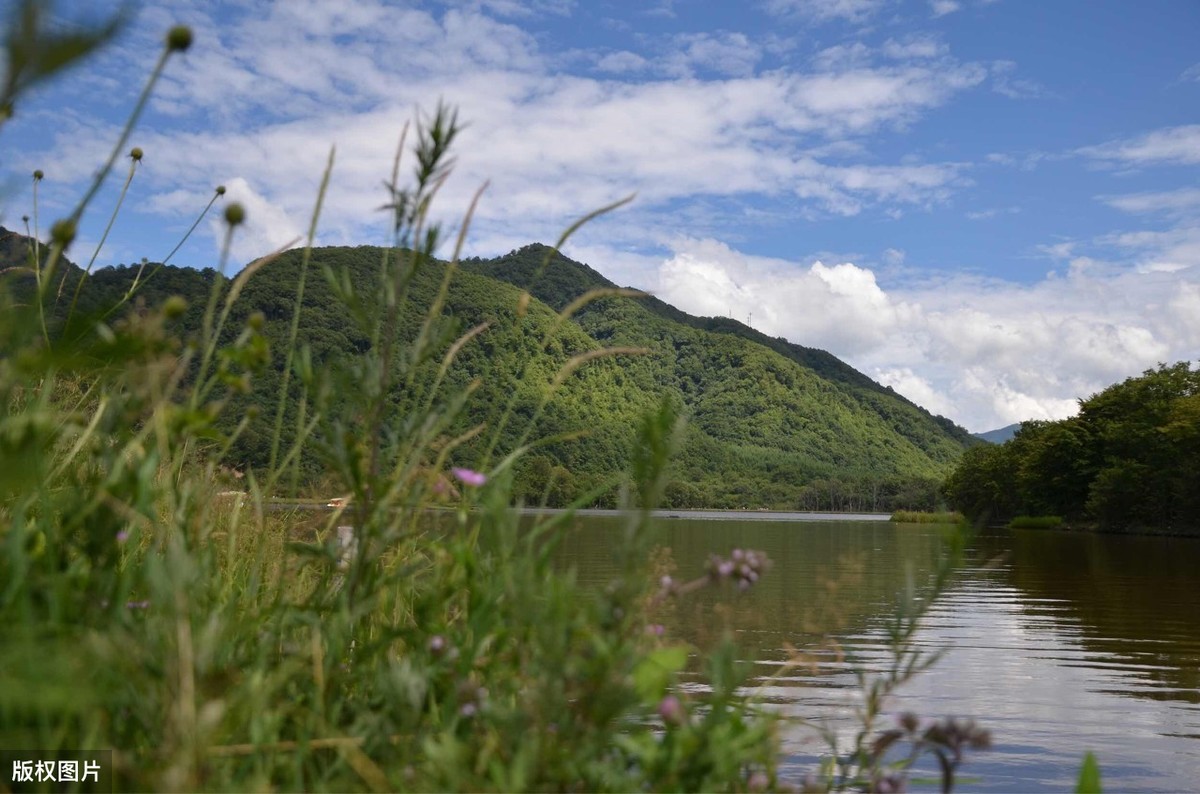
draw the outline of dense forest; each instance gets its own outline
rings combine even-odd
[[[1192,369],[1189,361],[1161,366],[1081,400],[1079,415],[1056,422],[1025,422],[1014,438],[1005,444],[980,446],[968,450],[946,484],[944,493],[951,504],[972,519],[999,523],[1019,516],[1060,516],[1071,524],[1109,531],[1156,531],[1193,534],[1200,531],[1200,369]]]
[[[828,353],[772,338],[727,318],[696,318],[653,298],[623,295],[594,270],[538,244],[492,260],[470,259],[452,273],[439,327],[422,328],[423,309],[437,299],[446,265],[438,261],[413,276],[396,330],[401,340],[436,332],[447,349],[461,332],[486,322],[487,328],[463,347],[443,380],[450,386],[475,389],[460,433],[478,425],[487,429],[454,450],[451,462],[468,466],[521,444],[536,444],[518,463],[514,494],[527,503],[563,505],[588,493],[593,504],[612,504],[615,494],[610,484],[628,461],[635,417],[665,397],[679,405],[690,421],[666,496],[666,506],[880,511],[932,508],[939,499],[938,486],[973,440],[966,431],[877,384]],[[322,389],[323,375],[344,368],[377,342],[355,333],[336,294],[348,283],[365,290],[378,278],[382,249],[365,246],[314,249],[298,327],[301,355],[293,367],[283,425],[283,447],[303,414],[305,390]],[[215,271],[145,264],[98,269],[87,278],[74,314],[92,321],[99,319],[137,283],[136,296],[122,311],[160,305],[171,296],[183,296],[188,308],[175,320],[184,338],[199,325],[215,278],[228,289],[232,282]],[[230,314],[229,338],[259,313],[269,350],[286,350],[303,254],[293,250],[262,267],[244,282]],[[267,465],[285,362],[276,354],[248,385],[231,378],[237,417],[248,423],[237,439],[233,457],[245,468]],[[437,371],[412,372],[408,389],[393,396],[396,411],[412,410]],[[295,485],[319,492],[319,463],[307,453],[298,461]],[[555,377],[569,361],[604,347],[627,348],[629,355],[595,357],[559,383]],[[25,250],[25,238],[9,231],[0,236],[0,251],[14,265]],[[59,312],[77,285],[81,271],[72,268],[59,292]],[[593,300],[571,305],[591,290]]]

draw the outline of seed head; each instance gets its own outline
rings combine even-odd
[[[53,242],[65,249],[74,240],[77,232],[76,222],[71,219],[63,219],[54,223],[51,229],[51,237]]]
[[[139,147],[133,147],[129,154],[130,158],[136,162],[141,162],[143,155],[143,150]]]
[[[255,331],[261,331],[265,324],[265,315],[260,311],[256,311],[249,316],[247,323],[250,328]]]
[[[36,181],[41,181],[44,177],[44,172],[40,169],[38,169],[33,172],[33,179]]]
[[[168,33],[166,39],[167,49],[172,52],[183,52],[190,48],[193,40],[193,34],[190,27],[183,25],[178,25],[171,28]]]
[[[227,206],[224,214],[226,222],[231,226],[237,226],[241,224],[245,221],[246,211],[241,203],[235,202]]]
[[[219,196],[223,196],[226,191],[225,185],[219,185],[216,189],[216,194]]]
[[[187,302],[181,295],[173,295],[166,300],[163,305],[163,313],[169,319],[176,319],[184,314],[187,308]]]

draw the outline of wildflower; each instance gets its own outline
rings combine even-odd
[[[665,723],[669,725],[681,725],[686,722],[687,717],[686,712],[682,703],[676,695],[667,695],[661,701],[658,708],[658,713]]]
[[[648,624],[645,629],[646,633],[658,637],[662,637],[665,631],[665,627],[661,624]]]
[[[117,532],[115,537],[117,544],[123,544],[127,542],[129,538],[130,533],[126,530],[122,530]]]
[[[440,655],[445,651],[447,644],[445,638],[440,635],[436,635],[429,640],[428,647],[430,652],[435,655]]]
[[[487,475],[470,469],[458,467],[450,469],[453,476],[465,485],[477,487],[482,486],[487,482]]]
[[[146,609],[150,607],[150,601],[146,600],[140,601],[130,601],[125,604],[126,608],[131,610]]]

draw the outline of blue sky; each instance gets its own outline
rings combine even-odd
[[[303,234],[331,145],[338,155],[318,242],[371,245],[386,240],[382,185],[403,123],[444,97],[466,120],[455,173],[442,194],[441,216],[452,227],[480,183],[491,181],[470,234],[469,254],[492,256],[533,241],[550,242],[575,217],[636,190],[634,204],[582,230],[566,250],[621,284],[641,287],[693,313],[731,315],[765,332],[830,351],[929,408],[976,430],[1072,413],[1076,399],[1158,363],[1200,357],[1200,2],[1103,0],[751,0],[737,3],[520,0],[446,4],[323,0],[145,1],[121,39],[93,63],[29,95],[0,136],[0,222],[13,229],[31,209],[30,172],[43,168],[40,219],[63,214],[111,145],[170,24],[184,21],[197,31],[193,49],[173,62],[132,142],[146,153],[99,264],[163,258],[220,183],[249,209],[250,222],[235,246],[235,267]],[[215,264],[219,228],[208,222],[174,260],[195,267]],[[73,257],[87,261],[103,228],[120,176],[87,220]],[[99,18],[117,2],[58,3],[62,24]]]

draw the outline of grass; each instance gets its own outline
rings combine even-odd
[[[274,355],[305,362],[304,349],[268,350],[257,319],[224,333],[237,292],[270,257],[242,271],[226,294],[213,290],[199,334],[187,339],[174,329],[178,301],[123,314],[111,307],[103,328],[60,313],[52,277],[97,186],[55,230],[47,258],[32,246],[27,265],[37,289],[28,300],[0,281],[0,512],[0,614],[7,636],[0,648],[0,745],[52,752],[110,747],[117,790],[763,790],[780,788],[778,717],[748,694],[749,672],[729,639],[704,656],[666,631],[647,632],[654,604],[723,582],[751,587],[770,561],[738,551],[674,588],[651,575],[658,532],[649,511],[661,501],[683,420],[667,402],[640,418],[628,476],[613,483],[627,512],[612,548],[614,573],[606,588],[585,590],[550,561],[570,524],[570,510],[521,527],[511,507],[514,463],[540,443],[532,420],[514,449],[492,444],[473,466],[454,456],[467,438],[501,428],[514,414],[507,405],[493,426],[450,434],[474,388],[447,388],[444,375],[478,330],[456,328],[441,311],[470,217],[464,218],[442,286],[406,340],[395,332],[413,274],[430,263],[441,238],[429,208],[450,170],[448,152],[458,130],[455,114],[441,107],[414,127],[412,149],[399,152],[387,193],[393,243],[379,264],[379,281],[367,295],[321,273],[372,347],[356,359],[319,369],[298,366],[294,441],[285,445],[277,418],[271,466],[244,474],[240,496],[228,496],[229,451],[246,421],[223,433],[217,421]],[[894,624],[892,667],[878,676],[863,668],[862,730],[849,748],[829,736],[831,763],[816,772],[823,790],[902,786],[909,761],[893,762],[885,750],[907,743],[910,759],[945,746],[986,745],[986,733],[958,722],[880,732],[885,697],[936,659],[912,641],[929,602],[907,595]],[[329,513],[274,513],[272,498],[293,476],[303,445],[319,450],[327,484],[348,503]],[[118,143],[122,147],[169,56],[192,42],[177,27]],[[87,51],[33,26],[24,33],[31,45],[67,48],[48,63],[68,62]],[[246,213],[228,205],[222,263]],[[552,387],[601,354],[573,358],[550,378]],[[679,687],[686,668],[700,668],[706,687]],[[402,155],[417,162],[411,185],[398,181]],[[352,555],[336,537],[339,525],[353,526]],[[16,11],[36,22],[39,5],[27,0]],[[935,596],[953,568],[952,553],[940,569]],[[948,786],[962,753],[943,763]],[[447,501],[445,478],[454,479],[458,496]]]

